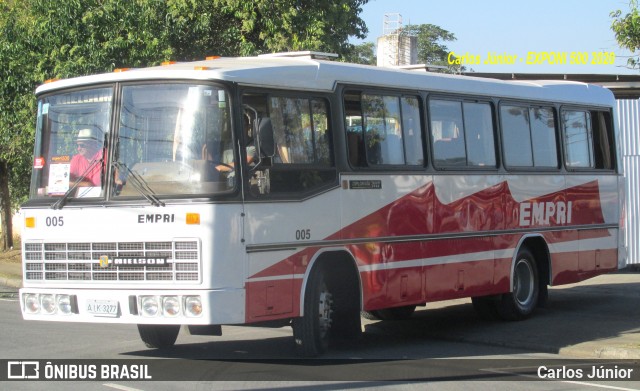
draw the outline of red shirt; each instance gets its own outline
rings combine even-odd
[[[90,159],[92,160],[87,160],[83,155],[79,154],[75,155],[71,160],[70,165],[70,172],[71,178],[79,178],[89,167],[93,161],[98,160],[102,158],[102,150],[100,150]],[[87,173],[83,180],[90,182],[94,186],[100,186],[101,182],[101,164],[95,164],[91,171]]]

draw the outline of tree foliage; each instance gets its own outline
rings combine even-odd
[[[347,62],[368,65],[377,65],[376,48],[374,42],[365,42],[358,45],[354,45],[352,49],[342,59]]]
[[[612,11],[610,15],[613,19],[611,27],[615,34],[616,40],[620,46],[629,50],[635,54],[640,47],[640,13],[638,9],[638,4],[637,0],[629,0],[630,10],[626,15],[622,16],[622,10]],[[640,63],[640,59],[636,54],[635,56],[628,59],[628,66],[635,69]]]
[[[11,212],[27,195],[33,147],[33,132],[36,110],[33,92],[37,85],[50,78],[63,78],[111,71],[116,68],[140,67],[158,64],[165,60],[186,60],[201,59],[209,55],[239,56],[279,51],[316,50],[347,54],[354,46],[348,43],[349,36],[364,38],[368,29],[359,15],[368,0],[336,0],[329,2],[306,0],[70,0],[56,2],[49,0],[0,0],[0,129],[0,202],[3,225],[4,247],[10,246],[11,237],[6,238],[6,233],[11,231],[10,222]]]
[[[13,207],[24,199],[28,185],[33,133],[33,114],[34,100],[32,96],[34,83],[37,77],[34,64],[36,56],[31,42],[28,38],[32,29],[33,21],[18,0],[0,1],[0,65],[0,125],[0,215],[2,219],[2,249],[11,248],[13,244],[11,221]]]
[[[408,25],[403,28],[402,34],[417,36],[418,63],[438,65],[447,65],[447,57],[449,50],[444,42],[456,41],[454,34],[438,26],[431,24],[421,24],[419,25]]]

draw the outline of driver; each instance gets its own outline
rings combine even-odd
[[[78,186],[101,186],[101,164],[95,164],[91,170],[87,172],[90,166],[97,160],[102,159],[103,153],[102,149],[104,136],[98,129],[92,128],[84,128],[79,130],[76,139],[77,154],[72,157],[70,164],[70,177],[72,181],[76,181],[85,174]]]

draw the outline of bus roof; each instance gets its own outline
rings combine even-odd
[[[606,88],[585,83],[565,81],[505,81],[467,76],[451,75],[421,71],[386,68],[297,57],[281,57],[259,56],[257,57],[224,57],[201,61],[174,63],[166,65],[65,79],[41,85],[36,91],[37,94],[59,89],[108,82],[123,81],[175,79],[190,80],[219,80],[235,82],[241,85],[257,86],[284,89],[296,89],[314,91],[333,91],[338,83],[408,90],[468,94],[473,95],[582,104],[603,105],[612,106],[614,102],[613,94]]]

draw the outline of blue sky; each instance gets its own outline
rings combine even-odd
[[[628,0],[487,0],[483,1],[461,0],[371,0],[363,8],[361,16],[370,31],[365,41],[376,42],[377,37],[383,34],[383,22],[385,13],[401,13],[403,24],[435,24],[455,34],[457,41],[445,43],[449,49],[459,55],[479,56],[481,65],[466,65],[479,72],[556,73],[581,73],[640,74],[639,70],[630,70],[624,67],[630,53],[618,46],[611,28],[610,12],[620,9],[625,15],[629,9]],[[565,64],[527,64],[528,52],[553,52],[566,56]],[[513,64],[483,64],[489,54],[517,56]],[[590,64],[594,53],[615,53],[615,65]],[[571,53],[586,53],[588,64],[571,64]]]

